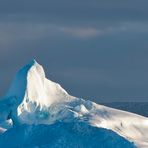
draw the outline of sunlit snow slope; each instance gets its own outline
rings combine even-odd
[[[121,148],[128,147],[134,147],[134,145],[140,148],[148,148],[148,118],[143,117],[138,115],[127,112],[122,111],[99,105],[95,103],[71,96],[58,84],[47,79],[44,72],[42,66],[38,64],[34,59],[33,61],[24,67],[19,71],[14,79],[10,88],[7,94],[0,102],[0,126],[1,124],[0,133],[1,133],[0,140],[0,147],[4,146],[7,147],[6,141],[11,140],[11,136],[14,139],[10,142],[12,147],[20,146],[25,147],[26,145],[32,147],[38,146],[41,147],[49,147],[50,144],[53,147],[61,147],[63,143],[63,147],[73,147],[69,145],[71,143],[77,147],[96,147],[99,143],[99,147],[103,147],[107,148],[112,147],[116,148],[117,147]],[[36,141],[42,137],[41,143],[35,142],[31,142],[30,138],[32,138],[32,141]],[[16,138],[20,139],[17,146],[17,142],[13,142],[18,139]],[[85,142],[90,138],[90,143]],[[89,135],[94,135],[94,140],[92,136]],[[52,144],[51,141],[52,137],[53,139]],[[15,131],[18,131],[17,135]],[[47,131],[45,132],[44,127]],[[64,134],[66,136],[61,136]]]

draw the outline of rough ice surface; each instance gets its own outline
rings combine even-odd
[[[32,147],[37,148],[35,147],[54,148],[84,148],[98,148],[96,147],[103,148],[134,148],[133,144],[126,140],[125,138],[121,137],[114,132],[113,131],[101,128],[94,127],[82,122],[71,122],[69,123],[60,122],[50,125],[35,125],[37,126],[31,125],[22,125],[11,129],[4,133],[0,138],[0,147],[10,147],[10,145],[15,148],[18,147],[22,147],[27,148]]]
[[[93,102],[89,101],[69,95],[60,85],[52,81],[47,79],[44,72],[43,67],[33,60],[19,71],[14,79],[6,96],[1,99],[0,104],[0,147],[70,147],[83,147],[116,148],[116,147],[123,148],[137,147],[144,148],[148,147],[148,118],[131,113],[119,110],[114,109],[97,104]]]

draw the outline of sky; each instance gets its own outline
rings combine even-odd
[[[48,78],[59,83],[72,95],[92,100],[96,102],[129,101],[148,101],[148,17],[147,0],[74,0],[41,0],[28,0],[24,1],[16,0],[11,1],[5,0],[4,1],[0,0],[0,96],[4,96],[6,93],[16,72],[24,65],[35,59],[44,67],[47,78]]]

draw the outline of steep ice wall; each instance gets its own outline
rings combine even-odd
[[[24,103],[27,102],[32,101],[30,102],[35,102],[40,105],[50,106],[52,103],[57,102],[63,101],[69,98],[71,98],[70,97],[66,91],[58,84],[49,80],[45,77],[45,74],[43,69],[41,65],[39,65],[34,59],[32,62],[22,68],[17,74],[8,92],[7,97],[15,96],[19,101],[20,102],[24,101]]]
[[[70,96],[60,85],[52,81],[47,79],[45,76],[45,74],[42,66],[38,64],[34,59],[33,61],[32,61],[28,64],[18,71],[5,98],[4,99],[5,104],[8,104],[9,108],[3,117],[6,118],[11,115],[12,121],[13,119],[14,124],[19,124],[19,122],[22,122],[27,123],[25,122],[33,123],[38,121],[36,120],[38,120],[40,116],[42,121],[42,117],[47,115],[48,114],[47,110],[51,105],[69,101],[70,100],[74,98],[75,97]]]

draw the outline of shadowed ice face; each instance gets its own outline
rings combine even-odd
[[[3,101],[0,101],[0,122],[4,122],[4,121],[8,120],[8,117],[10,113],[10,109],[8,105]]]
[[[14,97],[9,97],[11,98],[2,99],[0,102],[0,122],[3,122],[7,120],[13,118],[11,116],[14,109],[14,107],[15,109],[17,104],[16,103],[16,98]]]

